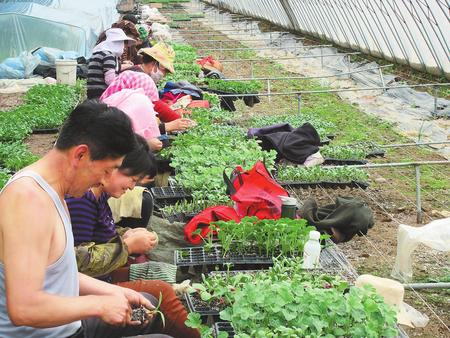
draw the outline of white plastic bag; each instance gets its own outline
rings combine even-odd
[[[419,244],[423,244],[433,249],[446,252],[446,251],[450,251],[450,218],[446,218],[444,219],[436,220],[422,227],[412,227],[407,225],[401,224],[398,231],[397,255],[395,264],[391,276],[403,282],[412,280],[412,274],[413,276],[411,255]]]

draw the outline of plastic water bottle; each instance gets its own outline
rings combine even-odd
[[[282,202],[281,218],[285,218],[296,219],[297,201],[296,199],[292,197],[282,196],[281,195],[279,196],[282,201]]]
[[[306,243],[304,247],[303,260],[303,269],[311,269],[319,267],[319,261],[321,249],[321,246],[319,241],[320,237],[320,232],[316,231],[311,231],[309,234],[309,239]]]

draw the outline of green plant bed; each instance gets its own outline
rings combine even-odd
[[[274,151],[268,152],[263,151],[256,140],[247,140],[243,129],[231,126],[206,124],[201,124],[186,133],[178,136],[170,148],[164,151],[164,155],[172,158],[171,166],[176,169],[176,181],[195,196],[206,199],[226,199],[225,186],[223,182],[223,170],[229,168],[233,168],[237,165],[241,165],[247,170],[251,168],[257,160],[264,160],[268,168],[273,168],[274,160],[276,155]]]
[[[317,230],[312,226],[308,226],[306,220],[302,219],[294,220],[286,218],[275,220],[260,220],[256,217],[244,217],[239,223],[232,221],[221,221],[212,223],[217,229],[217,238],[222,247],[222,252],[225,257],[231,251],[235,254],[243,254],[255,252],[261,256],[294,256],[302,254],[304,245],[308,239],[310,231]]]
[[[248,81],[226,81],[219,79],[208,79],[206,80],[209,89],[235,94],[256,94],[263,88],[260,82],[254,80]]]
[[[13,171],[17,171],[39,159],[39,157],[31,153],[26,146],[26,145],[19,142],[13,143],[0,143],[0,163],[5,167]]]
[[[329,168],[318,166],[316,166],[309,168],[282,165],[277,168],[277,172],[276,176],[278,181],[285,182],[303,182],[307,183],[318,182],[331,182],[335,183],[348,182],[368,182],[368,174],[363,170],[358,168],[344,167]]]
[[[10,178],[11,176],[11,175],[8,170],[1,168],[0,169],[0,189],[2,189]]]
[[[398,333],[395,327],[396,323],[396,312],[392,307],[384,303],[383,299],[373,287],[366,286],[362,288],[351,287],[347,294],[334,288],[329,289],[304,287],[301,282],[294,280],[275,282],[267,280],[247,284],[241,289],[237,290],[232,306],[220,312],[220,318],[231,322],[236,332],[236,336],[241,338],[260,337],[343,337],[362,338],[397,337]]]
[[[267,116],[259,116],[252,119],[246,124],[251,127],[261,128],[267,126],[283,123],[288,123],[295,128],[299,127],[308,121],[316,129],[321,139],[325,139],[329,135],[335,133],[337,128],[335,124],[314,115],[315,114],[307,113],[298,114],[292,113],[294,114],[271,115]]]

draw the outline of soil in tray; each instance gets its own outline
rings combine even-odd
[[[226,306],[224,299],[213,299],[209,302],[203,301],[200,297],[199,293],[195,292],[186,295],[187,301],[188,306],[191,312],[195,312],[201,315],[209,315],[218,316],[220,311],[224,309]]]

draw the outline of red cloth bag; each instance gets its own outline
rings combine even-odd
[[[215,207],[210,207],[204,210],[199,214],[194,217],[184,228],[185,240],[193,244],[201,244],[204,237],[205,238],[211,230],[209,226],[211,222],[222,220],[226,221],[233,220],[239,223],[240,218],[232,207],[226,206],[213,206]],[[193,234],[198,228],[202,228],[200,234]],[[212,233],[216,234],[216,230]]]
[[[249,171],[243,171],[242,167],[237,166],[231,176],[231,180],[224,171],[224,180],[227,186],[231,198],[235,203],[235,209],[239,217],[251,216],[255,216],[261,219],[278,219],[281,215],[282,200],[278,196],[289,196],[287,191],[284,189],[273,179],[262,161],[258,161]]]

